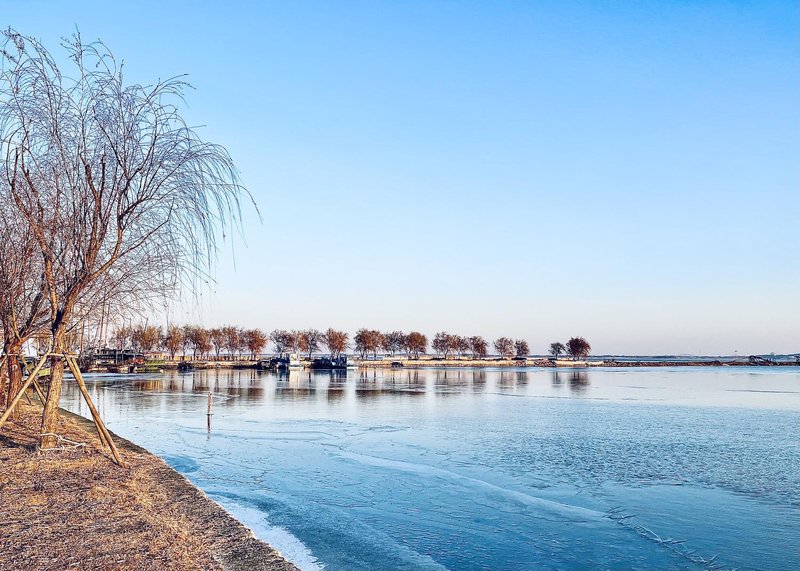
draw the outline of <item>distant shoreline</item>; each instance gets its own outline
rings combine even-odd
[[[641,367],[676,367],[699,366],[705,367],[750,366],[766,367],[771,366],[799,366],[800,362],[774,361],[770,363],[753,363],[748,361],[698,360],[618,360],[614,359],[573,361],[565,359],[553,360],[545,358],[534,358],[525,360],[471,359],[445,359],[362,361],[358,361],[359,368],[419,368],[442,367],[463,367],[478,368],[503,367],[558,368],[618,368]]]
[[[647,357],[601,357],[574,361],[570,359],[554,359],[539,357],[524,359],[508,359],[490,358],[478,359],[466,357],[447,358],[435,357],[427,357],[416,359],[384,357],[376,359],[353,359],[352,364],[357,369],[408,369],[431,368],[617,368],[644,367],[772,367],[800,366],[800,361],[782,360],[759,357],[753,358],[731,357],[669,358],[662,359]],[[222,369],[263,369],[260,360],[194,360],[188,359],[171,361],[147,361],[143,364],[133,366],[128,364],[92,366],[87,368],[87,372],[128,374],[133,373],[153,373],[178,369],[184,367],[189,370]],[[322,367],[313,367],[310,361],[303,361],[303,366],[294,370],[332,370]]]

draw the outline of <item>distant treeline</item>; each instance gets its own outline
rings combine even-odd
[[[257,328],[251,329],[228,325],[214,328],[192,325],[179,326],[173,325],[163,329],[158,326],[141,324],[134,326],[124,326],[117,329],[111,339],[112,347],[118,349],[130,348],[145,354],[161,349],[174,359],[177,354],[199,358],[258,358],[271,343],[276,354],[298,353],[309,356],[325,350],[335,359],[351,348],[361,357],[404,354],[415,359],[427,353],[429,340],[427,336],[417,331],[406,333],[402,331],[383,332],[364,328],[358,330],[351,340],[347,332],[330,328],[324,331],[314,329],[296,330],[277,329],[268,334]],[[436,333],[429,345],[435,353],[445,358],[456,355],[460,357],[485,358],[489,353],[489,343],[482,336],[462,336],[444,332]],[[531,353],[526,340],[501,337],[492,342],[495,354],[505,358],[525,358]],[[555,357],[566,354],[574,358],[587,357],[591,348],[586,340],[580,337],[574,337],[565,344],[558,342],[550,344],[549,353]]]

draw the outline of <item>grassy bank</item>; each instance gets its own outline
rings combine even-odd
[[[147,451],[119,437],[114,437],[126,465],[121,468],[112,463],[109,455],[102,450],[92,423],[62,410],[57,433],[71,441],[85,444],[77,448],[65,441],[64,450],[41,453],[34,448],[39,430],[41,408],[25,404],[18,419],[5,424],[0,434],[0,569],[66,569],[195,570],[200,569],[293,571],[297,569],[267,544],[255,538],[252,533],[178,473]]]

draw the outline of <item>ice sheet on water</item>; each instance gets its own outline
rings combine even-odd
[[[215,495],[210,496],[253,532],[256,537],[268,543],[276,549],[288,560],[294,564],[302,571],[321,571],[324,567],[300,540],[283,527],[270,525],[267,514],[259,509],[224,496]]]
[[[221,490],[210,492],[211,496],[225,506],[229,506],[234,515],[242,514],[246,523],[258,536],[274,546],[301,569],[347,569],[352,570],[381,568],[398,570],[447,571],[445,567],[426,555],[416,551],[394,537],[349,516],[346,511],[341,511],[310,501],[298,502],[271,494],[248,493],[243,495]],[[301,522],[291,534],[278,523],[288,516]],[[313,554],[314,546],[326,554],[326,563],[322,564]]]
[[[384,372],[333,379],[314,373],[287,380],[251,372],[196,373],[121,384],[102,380],[91,386],[111,429],[164,456],[207,492],[247,507],[241,518],[252,517],[281,542],[279,527],[298,540],[325,569],[434,568],[440,564],[452,568],[554,569],[558,568],[697,569],[695,563],[678,552],[677,544],[715,566],[800,568],[796,539],[800,529],[800,397],[800,370],[772,373],[725,370],[637,370],[584,372],[489,370]],[[239,397],[216,403],[212,430],[207,431],[203,393],[211,385],[215,392]],[[65,399],[73,410],[82,410],[76,391],[68,384]]]
[[[533,508],[532,517],[556,516],[572,523],[583,524],[602,521],[604,514],[598,511],[540,498],[518,491],[506,488],[478,479],[467,477],[452,471],[422,463],[397,461],[363,454],[342,451],[337,454],[343,458],[353,460],[362,464],[391,470],[414,473],[429,478],[440,478],[463,485],[472,489],[478,488],[493,495],[499,495]]]
[[[166,454],[162,456],[163,460],[174,469],[184,474],[187,474],[199,470],[200,465],[197,461],[190,457],[185,455],[176,455]]]

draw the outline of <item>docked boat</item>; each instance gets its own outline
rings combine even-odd
[[[303,365],[298,354],[294,353],[289,355],[288,366],[289,369],[302,369]]]
[[[320,370],[345,370],[351,368],[348,364],[347,356],[343,355],[334,359],[327,357],[316,358],[311,361],[310,368]]]

